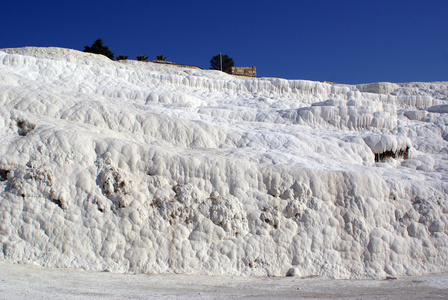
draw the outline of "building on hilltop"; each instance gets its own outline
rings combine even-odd
[[[235,75],[239,75],[252,77],[256,77],[256,67],[254,66],[252,67],[231,67],[229,74]]]

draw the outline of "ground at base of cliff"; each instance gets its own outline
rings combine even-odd
[[[293,298],[324,299],[448,299],[448,273],[443,273],[420,276],[409,276],[394,278],[359,280],[337,280],[318,277],[305,278],[293,277],[254,277],[220,276],[182,275],[177,274],[165,275],[145,275],[117,274],[105,272],[85,272],[77,270],[59,269],[50,269],[34,266],[13,264],[6,262],[0,262],[0,299],[150,299],[234,299],[238,298],[251,299]]]

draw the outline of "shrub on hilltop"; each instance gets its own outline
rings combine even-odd
[[[94,42],[92,46],[85,46],[84,52],[86,52],[104,55],[105,56],[112,60],[114,60],[114,53],[112,53],[108,47],[103,45],[103,42],[101,38],[99,38]]]
[[[128,58],[128,56],[126,55],[120,55],[117,57],[116,58],[117,61],[123,60],[127,60]]]
[[[150,58],[149,57],[144,55],[140,55],[136,57],[138,61],[146,61]]]

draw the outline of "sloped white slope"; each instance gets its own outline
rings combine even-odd
[[[130,61],[114,62],[104,57],[61,48],[22,48],[0,50],[0,244],[0,259],[56,267],[69,267],[120,272],[268,275],[322,275],[339,278],[384,276],[446,270],[448,255],[448,141],[447,116],[444,109],[448,93],[448,83],[376,84],[353,86],[267,78],[234,77],[220,72]],[[395,155],[381,163],[374,161]]]

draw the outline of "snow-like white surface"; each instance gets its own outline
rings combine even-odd
[[[0,49],[0,259],[14,262],[115,272],[295,276],[319,275],[337,278],[385,277],[446,270],[448,259],[448,115],[446,111],[448,88],[447,82],[398,84],[382,83],[352,86],[280,79],[234,77],[220,72],[132,61],[113,62],[101,56],[60,48]],[[375,163],[375,153],[406,151],[408,159],[398,158]]]

